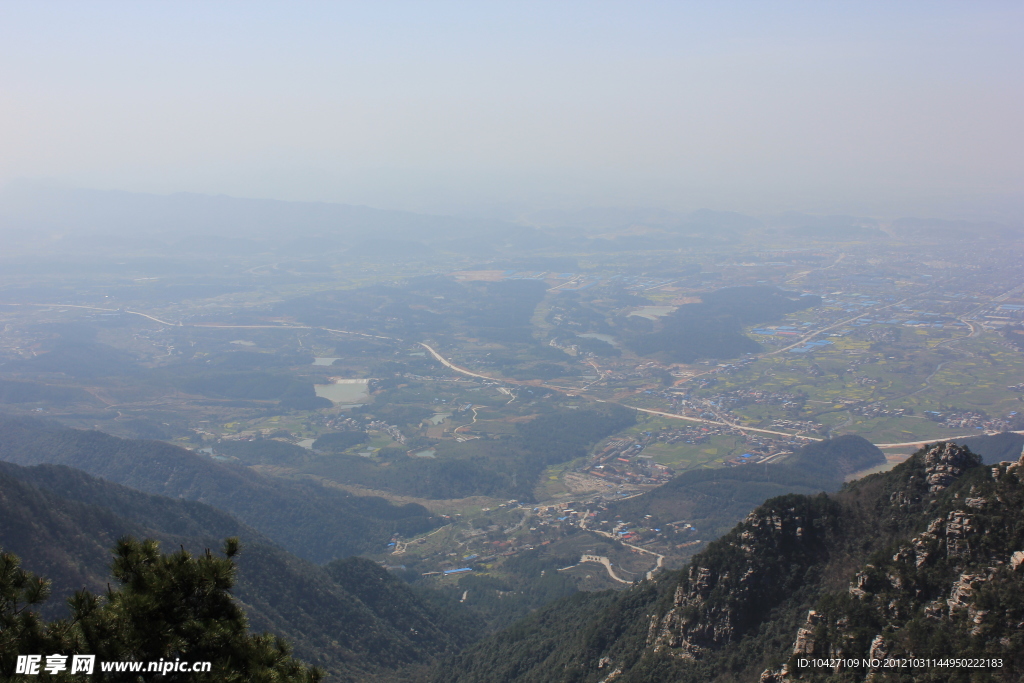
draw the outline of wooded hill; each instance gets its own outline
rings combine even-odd
[[[701,303],[679,305],[677,310],[655,322],[633,316],[619,320],[622,335],[627,346],[640,355],[655,357],[670,362],[692,363],[699,358],[734,358],[746,353],[755,353],[761,350],[761,346],[742,333],[742,325],[779,320],[785,314],[821,304],[821,298],[816,296],[801,296],[772,287],[762,286],[727,287],[701,296]]]

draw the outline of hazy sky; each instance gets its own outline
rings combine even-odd
[[[4,0],[0,5],[0,184],[19,178],[46,178],[73,185],[159,192],[190,191],[244,196],[353,202],[377,206],[449,211],[500,205],[631,205],[771,211],[786,209],[964,215],[1024,215],[1024,3],[973,1],[631,2],[487,2],[301,2]]]

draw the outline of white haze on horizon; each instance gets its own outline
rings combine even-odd
[[[65,185],[161,193],[188,192],[311,201],[341,202],[421,211],[508,214],[531,207],[656,206],[682,211],[704,207],[753,213],[800,211],[1018,219],[1023,218],[1024,5],[1005,2],[648,2],[143,3],[102,1],[86,3],[8,0],[0,8],[0,183],[43,177]]]

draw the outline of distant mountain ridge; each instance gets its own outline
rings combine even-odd
[[[885,239],[890,236],[960,238],[977,230],[998,237],[1019,236],[1022,228],[989,222],[936,220],[908,217],[895,220],[887,233],[875,218],[839,215],[814,216],[795,212],[761,218],[735,212],[704,209],[683,213],[648,207],[593,207],[574,210],[545,209],[526,212],[514,220],[415,213],[339,203],[261,199],[191,193],[158,194],[65,187],[30,181],[16,181],[0,189],[0,232],[25,238],[45,236],[50,249],[59,249],[61,243],[87,245],[74,239],[75,235],[91,235],[89,247],[127,245],[150,250],[171,244],[186,251],[190,246],[215,251],[259,251],[259,243],[274,238],[279,253],[293,255],[348,247],[378,255],[387,239],[397,251],[429,253],[428,244],[442,244],[446,249],[493,254],[493,250],[509,244],[548,243],[551,230],[580,234],[621,233],[618,239],[594,241],[618,246],[647,245],[651,239],[642,234],[644,229],[662,233],[670,241],[686,234],[692,239],[735,240],[748,233],[766,229],[777,230],[796,238],[826,241]],[[316,237],[316,246],[307,242]]]
[[[261,237],[278,230],[326,231],[347,232],[366,230],[377,236],[412,236],[439,229],[468,231],[485,225],[495,227],[505,224],[498,221],[483,221],[335,203],[256,199],[182,192],[166,195],[122,191],[59,187],[24,182],[9,185],[0,191],[0,226],[9,227],[13,221],[28,221],[41,228],[77,229],[106,234],[158,234],[170,231],[187,234],[191,232],[228,236]]]

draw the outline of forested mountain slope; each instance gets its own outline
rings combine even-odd
[[[454,657],[438,670],[436,681],[636,682],[641,681],[858,681],[869,680],[960,681],[1019,681],[1024,667],[1024,461],[983,467],[979,456],[953,444],[940,444],[920,451],[893,471],[860,479],[833,495],[786,495],[768,501],[694,559],[684,571],[669,573],[618,595],[580,595],[547,606],[528,619]],[[974,669],[926,664],[903,670],[854,666],[801,668],[801,658],[984,658],[986,666]]]
[[[164,442],[117,438],[100,432],[69,429],[29,418],[0,416],[0,460],[26,465],[46,463],[67,465],[104,479],[148,493],[203,502],[227,512],[295,554],[319,563],[383,547],[395,532],[408,536],[431,529],[436,523],[424,507],[416,505],[395,506],[380,498],[360,497],[314,483],[266,477],[244,467],[218,462]]]
[[[81,587],[101,594],[109,581],[110,550],[118,538],[128,535],[159,540],[166,552],[182,547],[194,552],[218,547],[226,536],[240,537],[243,551],[236,557],[239,569],[234,595],[244,608],[253,631],[268,631],[292,641],[298,658],[326,669],[337,680],[389,679],[403,667],[422,666],[442,653],[455,651],[473,639],[477,623],[454,606],[421,600],[411,588],[372,562],[359,558],[343,559],[324,568],[293,556],[250,528],[208,505],[137,492],[64,466],[42,465],[28,468],[0,462],[0,547],[21,557],[24,568],[53,580],[53,595],[42,612],[51,617],[65,613],[64,600]]]

